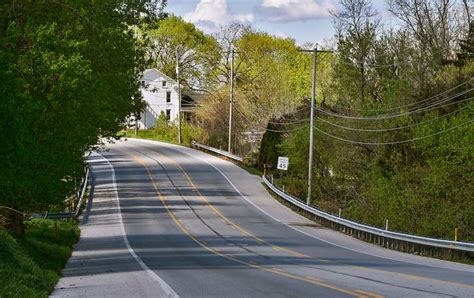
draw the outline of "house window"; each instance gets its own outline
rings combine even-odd
[[[169,122],[171,115],[171,109],[166,109],[166,118]]]
[[[167,85],[167,81],[162,81],[162,87],[166,87]]]
[[[166,96],[166,102],[169,103],[171,102],[171,91],[167,91]]]

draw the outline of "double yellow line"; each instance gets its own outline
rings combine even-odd
[[[275,250],[283,251],[298,257],[312,259],[325,263],[329,263],[341,265],[346,265],[338,262],[321,259],[306,255],[287,248],[275,245],[256,236],[251,233],[229,219],[218,209],[212,205],[209,201],[199,190],[183,167],[174,160],[161,154],[154,152],[156,154],[170,161],[180,169],[193,189],[198,195],[207,205],[207,206],[213,210],[216,215],[219,215],[224,222],[232,226],[241,232],[242,234],[254,239],[257,243],[269,245],[271,247]],[[474,289],[474,286],[456,282],[442,280],[416,275],[370,268],[353,265],[347,265],[355,269],[356,269],[378,273],[385,273],[397,275],[410,280],[425,281],[467,288]],[[151,159],[155,160],[164,171],[166,171],[162,165],[158,161],[151,157]],[[368,293],[377,297],[382,297],[369,292],[361,291],[356,291],[359,292]]]
[[[307,276],[305,277],[300,276],[289,273],[277,268],[267,268],[252,262],[252,263],[241,260],[235,257],[224,254],[218,250],[209,246],[192,234],[189,230],[176,216],[171,210],[159,188],[149,168],[141,158],[133,154],[129,154],[130,156],[144,167],[160,200],[165,208],[168,214],[176,225],[182,230],[182,232],[199,245],[206,250],[214,254],[246,266],[259,269],[276,274],[297,280],[306,282],[343,293],[352,296],[361,298],[370,297],[382,297],[372,293],[361,291],[353,291],[341,288],[327,283],[315,278]],[[222,217],[222,213],[211,205],[214,211]],[[238,228],[238,226],[227,219],[229,223]],[[249,236],[253,235],[241,228],[239,230],[245,231]],[[184,172],[187,178],[190,179],[188,175]],[[202,195],[197,189],[197,191],[201,197]],[[196,188],[193,182],[191,185]],[[264,244],[268,242],[262,240]]]

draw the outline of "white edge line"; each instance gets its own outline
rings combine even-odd
[[[398,258],[393,258],[371,253],[337,244],[308,233],[279,220],[258,206],[241,193],[225,174],[219,169],[206,160],[183,150],[194,150],[205,155],[206,153],[193,148],[189,148],[157,141],[144,139],[128,138],[134,141],[138,141],[155,144],[167,145],[187,155],[198,159],[208,164],[219,172],[230,184],[240,196],[257,209],[275,221],[307,236],[340,248],[341,248],[367,255],[384,259],[410,264],[422,265],[428,267],[473,273],[472,271],[462,268],[447,268],[447,265],[455,264],[463,266],[464,264],[457,263],[436,259],[420,256],[413,256],[407,253],[397,252],[412,257],[424,258],[440,262],[446,262],[445,266],[442,265],[424,264],[422,260],[416,260],[412,261],[406,260],[402,260]],[[232,162],[226,161],[210,154],[206,154],[223,162],[236,166]],[[363,243],[380,248],[373,244],[367,243],[360,240]],[[391,252],[396,252],[398,251],[393,251],[386,249]],[[343,233],[337,232],[341,234]]]
[[[185,151],[179,146],[173,144],[169,144],[156,141],[141,139],[133,139],[133,140],[170,145],[175,149],[187,155],[198,159],[208,164],[219,172],[230,184],[239,195],[249,203],[257,209],[275,221],[284,225],[305,235],[318,240],[335,246],[341,248],[356,252],[367,255],[389,260],[401,262],[409,264],[414,264],[421,265],[434,268],[446,269],[464,272],[473,272],[468,270],[458,268],[446,268],[446,266],[429,264],[429,265],[423,263],[422,260],[416,261],[403,260],[396,258],[392,258],[359,250],[337,244],[308,233],[290,225],[276,218],[258,206],[241,193],[237,188],[223,172],[215,166],[206,160],[200,157]],[[208,155],[212,157],[219,159],[219,161],[227,162],[230,164],[234,165],[233,163],[223,160],[209,154]],[[453,264],[451,262],[429,258],[427,259],[432,260],[439,261],[449,263],[446,265]],[[200,153],[206,154],[204,152],[194,149],[193,149]],[[453,263],[460,266],[464,264]],[[415,256],[418,257],[426,258],[422,256]],[[185,148],[187,149],[191,149],[193,148]],[[366,242],[360,241],[364,243]]]
[[[143,270],[147,272],[147,274],[151,276],[154,280],[158,282],[161,287],[168,297],[179,297],[179,295],[162,279],[142,261],[142,260],[135,252],[131,246],[129,242],[128,238],[126,234],[122,216],[120,203],[117,189],[116,180],[115,170],[113,166],[108,159],[106,159],[101,153],[96,153],[101,156],[103,160],[105,160],[111,169],[112,173],[112,183],[115,194],[115,197],[118,205],[120,225],[123,239],[127,248],[129,252]]]

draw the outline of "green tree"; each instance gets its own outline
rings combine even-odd
[[[179,62],[180,79],[185,88],[196,91],[206,91],[208,88],[208,82],[207,78],[215,67],[215,62],[220,59],[216,40],[212,37],[205,34],[194,26],[194,24],[186,22],[180,17],[171,15],[168,17],[159,21],[158,28],[144,30],[151,41],[151,44],[148,52],[157,68],[170,77],[176,80],[176,66]]]
[[[122,127],[126,116],[140,110],[143,106],[139,89],[138,75],[145,68],[144,51],[139,45],[132,28],[139,27],[158,16],[164,5],[164,1],[114,1],[65,3],[51,0],[37,1],[10,1],[0,6],[0,113],[1,156],[0,179],[0,204],[25,212],[34,212],[61,209],[65,197],[73,194],[76,185],[82,174],[85,152],[94,147],[101,138],[113,138]],[[8,213],[12,229],[23,232],[22,218]]]

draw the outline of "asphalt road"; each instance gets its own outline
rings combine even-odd
[[[88,208],[83,218],[81,238],[52,296],[63,297],[162,297],[166,296],[197,297],[435,297],[474,297],[474,266],[459,264],[390,251],[324,228],[296,214],[273,199],[261,185],[261,178],[250,174],[231,163],[192,149],[156,142],[131,139],[107,146],[109,151],[89,157],[93,174],[91,196]]]

